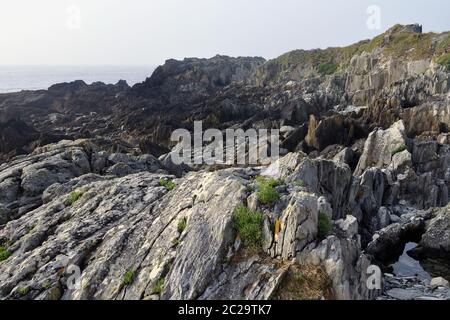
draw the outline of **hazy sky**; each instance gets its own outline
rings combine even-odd
[[[121,65],[159,65],[168,58],[201,57],[210,57],[218,53],[236,56],[262,56],[266,58],[273,58],[285,52],[299,48],[308,49],[312,48],[344,45],[372,37],[396,23],[422,23],[425,31],[450,31],[450,1],[446,0],[260,0],[0,0],[0,65],[45,64],[83,65],[92,64]],[[370,29],[367,25],[368,16],[367,9],[371,4],[380,7],[380,29]]]

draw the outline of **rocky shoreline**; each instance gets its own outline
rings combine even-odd
[[[410,300],[450,299],[448,272],[442,270],[430,280],[392,274],[388,267],[401,256],[408,242],[419,244],[409,254],[418,261],[450,261],[450,108],[450,67],[441,61],[450,54],[450,33],[424,34],[419,26],[396,26],[376,38],[342,48],[290,52],[276,59],[214,57],[210,59],[169,60],[144,82],[130,88],[124,81],[114,85],[74,83],[56,85],[47,90],[0,94],[0,299],[100,299],[104,300],[211,299],[349,299]],[[205,129],[278,129],[281,158],[268,166],[176,165],[170,155],[179,150],[169,138],[174,129],[193,130],[195,121],[202,121]],[[368,286],[379,269],[379,286]],[[205,151],[202,146],[191,154]]]

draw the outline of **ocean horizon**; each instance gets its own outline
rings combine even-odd
[[[148,77],[150,77],[155,68],[154,66],[92,66],[85,66],[79,65],[75,66],[63,65],[55,65],[51,66],[45,65],[40,66],[36,65],[18,65],[16,66],[0,66],[0,93],[4,93],[19,92],[25,90],[45,90],[54,84],[78,80],[82,80],[89,84],[96,82],[103,82],[107,84],[114,84],[121,80],[125,80],[130,86],[143,81]]]

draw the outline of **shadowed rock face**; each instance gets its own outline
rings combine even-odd
[[[292,52],[270,61],[258,58],[216,56],[210,59],[169,60],[144,82],[131,88],[123,81],[113,85],[98,83],[88,85],[81,81],[55,85],[46,90],[0,95],[0,293],[0,299],[266,299],[294,295],[279,290],[298,289],[301,282],[286,286],[286,278],[295,281],[299,266],[306,265],[330,280],[314,295],[331,296],[341,299],[372,299],[384,292],[366,288],[367,269],[373,262],[383,266],[402,253],[405,241],[418,241],[417,257],[448,257],[448,211],[450,176],[449,70],[437,61],[449,51],[449,34],[422,34],[419,26],[396,26],[378,37],[344,48]],[[177,165],[171,161],[171,133],[178,128],[192,129],[196,120],[203,120],[203,128],[279,129],[283,158],[268,167],[227,168]],[[234,218],[235,209],[243,205],[260,214],[262,223],[255,228],[259,251],[245,247]],[[261,184],[255,178],[263,173],[278,179],[273,189],[277,196],[272,203],[261,203]],[[70,274],[75,270],[79,276],[75,284]]]
[[[447,53],[449,34],[421,34],[416,27],[397,26],[370,41],[364,41],[345,48],[292,52],[267,62],[261,58],[216,56],[209,59],[188,58],[182,61],[170,60],[158,68],[146,81],[131,88],[123,81],[113,85],[98,83],[87,85],[82,81],[55,85],[46,90],[0,95],[0,122],[5,123],[19,117],[32,129],[44,135],[66,135],[74,139],[106,137],[121,140],[144,152],[154,151],[165,153],[172,145],[169,140],[171,132],[178,128],[192,129],[194,120],[202,120],[206,129],[210,127],[222,129],[232,126],[246,128],[279,128],[286,125],[294,127],[296,135],[283,137],[289,150],[322,151],[331,145],[338,144],[349,147],[359,139],[364,138],[377,127],[388,128],[400,119],[404,119],[405,133],[409,138],[421,137],[434,139],[448,131],[448,92],[450,83],[448,70],[436,62]],[[4,153],[21,147],[22,142],[6,147]],[[325,73],[321,71],[328,63],[336,67]],[[309,121],[312,114],[315,121]]]

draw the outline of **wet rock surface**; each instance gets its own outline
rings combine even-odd
[[[450,289],[447,282],[443,281],[438,281],[434,279],[431,281],[424,281],[417,277],[397,277],[391,274],[384,274],[385,281],[385,293],[376,299],[381,300],[450,300]]]

